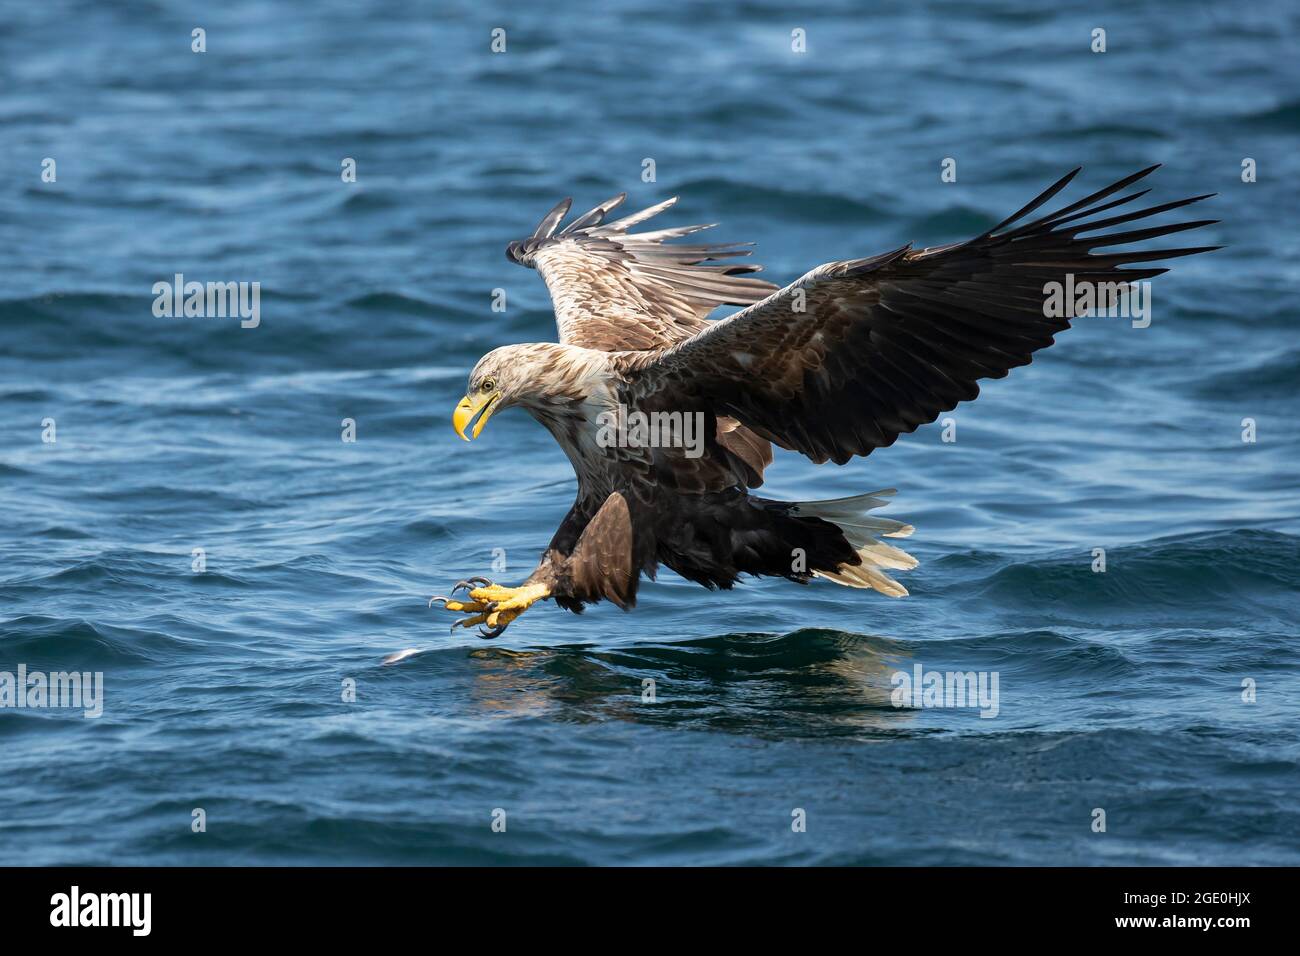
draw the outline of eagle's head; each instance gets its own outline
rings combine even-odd
[[[603,353],[556,343],[534,343],[504,346],[491,351],[480,359],[469,375],[467,391],[453,413],[453,425],[457,433],[467,441],[478,437],[489,417],[498,409],[519,406],[543,421],[570,412],[580,415],[592,392],[601,390],[594,378],[604,371]]]

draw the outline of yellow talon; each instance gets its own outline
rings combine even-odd
[[[485,613],[481,613],[456,621],[452,626],[453,628],[458,627],[468,628],[477,625],[488,623],[489,614]]]
[[[487,607],[484,604],[477,601],[469,602],[462,602],[451,600],[447,600],[444,605],[444,609],[456,612],[477,612],[486,611]]]
[[[501,611],[518,609],[521,613],[538,600],[543,599],[549,595],[549,588],[541,584],[532,584],[513,588],[495,585],[478,588],[470,591],[470,596],[475,602],[493,603],[497,606],[492,610]]]
[[[466,588],[467,600],[479,603],[485,603],[489,601],[507,597],[510,589],[495,585],[476,587],[471,590]]]
[[[551,596],[549,586],[540,583],[528,584],[517,587],[509,587],[493,584],[482,579],[474,579],[482,583],[468,592],[470,601],[459,601],[442,598],[444,608],[455,612],[469,613],[473,616],[458,620],[452,627],[469,627],[482,624],[493,630],[489,632],[479,631],[482,637],[496,637],[512,622],[535,602]]]

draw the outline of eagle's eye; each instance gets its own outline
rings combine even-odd
[[[494,391],[496,388],[496,384],[494,378],[488,377],[482,381],[480,388],[483,391]]]

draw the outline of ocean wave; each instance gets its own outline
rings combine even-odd
[[[1290,406],[1297,398],[1296,382],[1300,381],[1300,350],[1287,350],[1278,354],[1258,356],[1244,366],[1209,376],[1197,376],[1192,387],[1194,393],[1208,400],[1231,402],[1275,402]]]
[[[175,659],[188,646],[187,642],[162,632],[138,627],[116,626],[84,619],[25,614],[0,622],[0,652],[6,660],[27,663],[30,668],[44,667],[80,670],[160,663]]]
[[[981,670],[999,669],[1038,679],[1072,679],[1086,673],[1090,682],[1102,678],[1120,680],[1140,673],[1141,666],[1115,645],[1068,635],[1052,630],[1032,630],[942,639],[917,646],[914,652],[920,657],[931,659],[934,667],[978,663]]]
[[[1300,131],[1300,99],[1288,100],[1268,108],[1247,113],[1236,118],[1237,122],[1258,129],[1294,132]]]
[[[345,300],[344,305],[364,311],[374,311],[384,313],[400,312],[427,317],[432,314],[433,310],[442,308],[444,304],[421,298],[408,293],[391,291],[377,291]],[[470,318],[469,313],[463,313],[462,318]]]
[[[1189,605],[1202,607],[1216,616],[1232,612],[1233,604],[1248,597],[1262,600],[1285,598],[1300,586],[1300,537],[1278,532],[1252,528],[1175,536],[1107,549],[1105,573],[1094,573],[1090,547],[1075,555],[1012,561],[988,575],[954,586],[955,592],[974,595],[985,601],[1022,605],[1031,601],[1052,609],[1070,608],[1107,616],[1147,613],[1157,609],[1186,609]]]

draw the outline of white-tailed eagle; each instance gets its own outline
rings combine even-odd
[[[1158,167],[1149,167],[1040,218],[1027,218],[1074,179],[1076,168],[1003,222],[967,241],[915,251],[910,244],[877,256],[826,263],[781,289],[751,276],[760,267],[728,261],[750,254],[735,244],[669,243],[709,227],[700,225],[636,232],[631,229],[673,205],[674,199],[615,221],[604,221],[625,195],[607,200],[561,229],[570,199],[552,209],[529,238],[509,244],[507,257],[542,274],[554,305],[560,342],[510,345],[490,352],[475,365],[452,423],[462,438],[477,437],[491,414],[520,406],[546,427],[568,455],[578,478],[577,497],[533,572],[520,587],[504,587],[478,577],[457,584],[466,599],[436,598],[463,616],[454,626],[485,625],[482,636],[495,637],[532,603],[548,598],[572,612],[605,599],[627,610],[635,604],[639,578],[663,565],[708,588],[730,588],[742,574],[782,577],[803,584],[816,577],[897,597],[908,593],[888,572],[914,568],[916,559],[882,539],[908,536],[911,525],[871,514],[895,492],[891,489],[831,501],[783,502],[756,496],[774,443],[820,463],[867,455],[979,394],[978,380],[1004,377],[1070,325],[1070,317],[1046,306],[1049,283],[1118,287],[1168,271],[1151,263],[1218,247],[1118,251],[1114,248],[1211,224],[1203,220],[1112,231],[1116,227],[1209,198],[1203,195],[1134,210],[1130,205],[1149,190],[1123,192]],[[747,307],[715,323],[706,316],[724,303]]]

